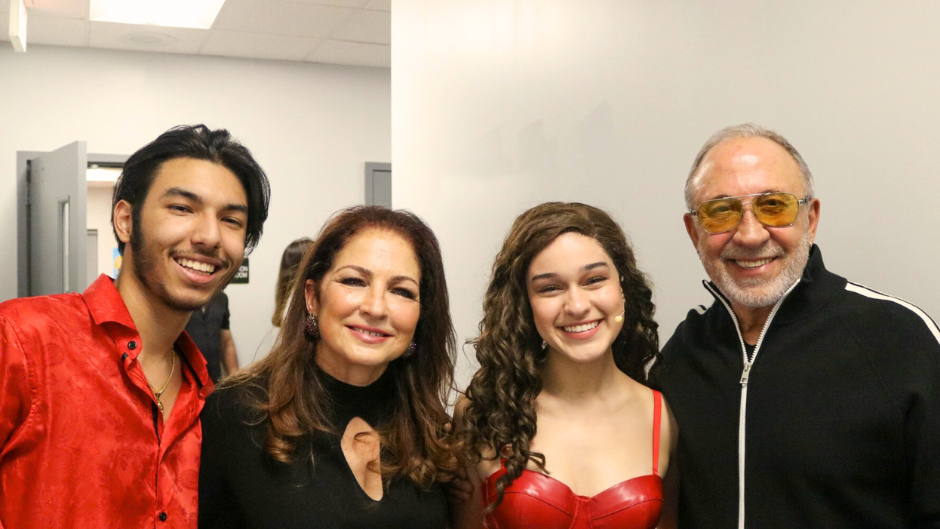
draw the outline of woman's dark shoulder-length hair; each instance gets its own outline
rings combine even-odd
[[[276,327],[280,327],[283,320],[287,300],[290,294],[293,279],[307,250],[313,244],[313,240],[307,237],[302,237],[293,241],[287,246],[283,252],[280,264],[275,290],[275,309],[272,319],[272,324]]]
[[[382,474],[388,477],[403,476],[423,487],[448,479],[457,468],[454,440],[446,433],[451,421],[445,410],[445,402],[452,389],[455,354],[455,336],[449,310],[448,295],[439,243],[430,228],[413,213],[376,206],[357,206],[337,212],[323,227],[301,262],[294,279],[289,303],[280,334],[270,354],[262,360],[231,378],[223,386],[247,385],[260,386],[263,397],[251,404],[261,412],[267,428],[263,450],[272,458],[285,463],[309,456],[297,453],[300,442],[316,431],[334,432],[326,417],[327,395],[321,379],[323,375],[316,364],[316,345],[305,336],[303,322],[307,315],[303,286],[308,279],[319,285],[338,254],[352,238],[366,230],[373,229],[399,235],[411,243],[420,267],[420,314],[414,338],[417,345],[414,353],[392,361],[388,368],[394,378],[397,394],[393,419],[379,430],[383,446]]]
[[[596,240],[610,257],[617,270],[626,302],[622,329],[612,345],[614,360],[619,369],[638,382],[648,384],[645,366],[658,356],[658,336],[649,281],[637,267],[633,250],[621,227],[604,211],[586,204],[550,202],[529,209],[515,220],[493,265],[492,276],[484,297],[484,315],[479,327],[480,334],[473,342],[480,367],[467,388],[468,405],[462,420],[472,463],[483,458],[483,450],[494,450],[505,457],[506,474],[497,480],[498,502],[502,500],[503,492],[522,471],[530,459],[544,467],[544,455],[530,452],[530,443],[536,432],[534,401],[542,389],[540,367],[547,355],[541,348],[542,339],[535,326],[526,283],[529,267],[534,257],[559,236],[566,233],[578,233]]]

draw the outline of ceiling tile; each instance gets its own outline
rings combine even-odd
[[[216,19],[212,29],[240,31],[309,37],[324,37],[328,35],[344,22],[353,10],[348,8],[291,2],[262,2],[255,0],[227,0]]]
[[[313,38],[218,30],[211,30],[201,52],[204,55],[214,55],[265,59],[302,61],[321,40]]]
[[[306,58],[307,61],[377,67],[390,68],[391,58],[391,47],[387,45],[369,44],[331,40],[326,40]]]
[[[178,53],[183,53],[283,60],[300,60],[390,68],[390,20],[391,0],[226,0],[211,31],[87,21],[90,0],[26,0],[32,5],[28,9],[27,43]],[[8,33],[10,0],[0,0],[0,40],[9,41]]]
[[[330,39],[368,43],[383,44],[390,44],[391,36],[391,12],[360,10],[353,14],[345,23],[330,35]]]
[[[146,51],[197,54],[207,36],[208,31],[201,29],[161,27],[97,21],[90,22],[89,43],[91,47],[100,48]]]
[[[28,17],[27,38],[29,43],[66,46],[86,46],[88,42],[89,21],[71,18],[53,17],[34,14]]]
[[[31,15],[32,13],[61,17],[83,19],[88,19],[89,13],[89,0],[31,0],[28,4],[28,10]]]
[[[369,0],[367,4],[364,7],[365,9],[385,11],[390,12],[391,10],[391,0]]]

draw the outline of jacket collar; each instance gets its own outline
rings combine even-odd
[[[782,323],[796,320],[810,315],[827,304],[838,292],[843,291],[847,282],[844,278],[830,272],[826,269],[820,249],[817,245],[813,244],[810,250],[809,257],[799,282],[784,301],[776,315],[773,321]],[[715,292],[719,293],[723,298],[728,299],[713,282],[709,281],[707,290],[719,301]]]

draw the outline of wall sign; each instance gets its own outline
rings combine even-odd
[[[231,282],[233,284],[245,284],[249,283],[249,258],[244,258]]]

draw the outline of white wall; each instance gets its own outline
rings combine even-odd
[[[696,151],[714,130],[750,120],[778,130],[799,148],[815,174],[822,207],[818,238],[828,267],[855,281],[910,300],[940,318],[940,283],[935,270],[940,257],[940,209],[935,205],[940,194],[940,3],[923,0],[894,3],[869,0],[814,2],[635,0],[396,0],[393,12],[392,104],[395,207],[410,208],[430,222],[442,242],[460,342],[475,335],[491,263],[514,217],[528,207],[547,200],[582,201],[610,210],[633,238],[641,267],[653,277],[663,343],[693,305],[712,301],[699,282],[705,275],[682,225],[684,180]],[[475,366],[466,360],[460,366],[460,384],[465,385]]]
[[[117,243],[113,235],[110,221],[113,189],[113,185],[89,185],[87,191],[86,215],[87,219],[87,230],[96,229],[98,238],[97,259],[98,266],[95,275],[105,274],[114,277],[114,264],[113,253],[117,248]],[[86,249],[87,252],[93,249]]]
[[[250,284],[228,286],[233,330],[241,364],[247,363],[271,327],[275,277],[282,249],[297,236],[313,236],[326,218],[338,208],[362,202],[364,194],[364,162],[389,162],[391,157],[390,75],[387,69],[69,48],[30,46],[27,54],[15,54],[8,45],[0,46],[0,236],[7,251],[0,252],[0,300],[16,297],[16,238],[15,175],[16,151],[49,151],[76,140],[87,140],[87,152],[129,155],[167,129],[178,124],[204,123],[213,128],[226,128],[250,148],[270,177],[272,190],[271,210],[261,242],[250,258]]]

